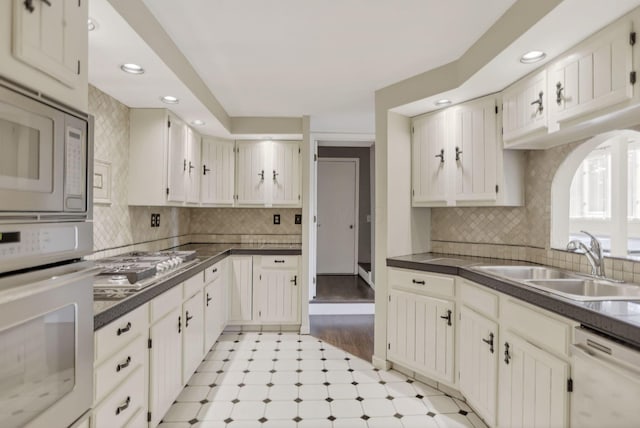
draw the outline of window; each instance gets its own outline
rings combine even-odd
[[[584,230],[596,235],[602,242],[605,252],[617,257],[640,256],[640,133],[635,131],[615,131],[594,138],[580,146],[568,156],[557,172],[552,188],[552,246],[556,248],[565,248],[568,240],[579,239],[588,244],[589,239],[579,231]]]

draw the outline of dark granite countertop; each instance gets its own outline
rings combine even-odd
[[[195,250],[198,263],[165,278],[160,281],[141,290],[128,298],[117,301],[94,301],[94,331],[99,329],[130,312],[168,290],[178,285],[197,273],[233,254],[260,255],[301,255],[301,244],[203,244],[193,243],[171,248],[173,250],[186,251]]]
[[[566,298],[516,282],[475,270],[473,266],[488,265],[536,265],[532,263],[479,257],[445,255],[430,253],[422,253],[396,257],[387,259],[387,266],[460,276],[474,282],[576,321],[587,327],[605,334],[640,349],[640,300],[621,301],[578,301]]]

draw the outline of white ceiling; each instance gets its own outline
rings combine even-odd
[[[458,59],[516,0],[348,0],[142,0],[176,44],[230,116],[311,116],[313,131],[374,133],[374,94],[376,90]],[[168,107],[188,122],[198,118],[208,123],[199,130],[205,135],[230,136],[213,115],[113,9],[107,0],[90,0],[90,16],[98,20],[99,30],[90,33],[89,82],[131,107],[167,107],[158,100],[161,95],[171,94],[181,98],[180,104]],[[540,65],[523,66],[516,60],[525,48],[545,49],[552,57],[639,4],[640,0],[566,0],[460,88],[447,94],[458,102],[488,92],[497,91]],[[395,110],[412,116],[434,108],[431,97]],[[148,71],[142,76],[126,75],[118,69],[123,62],[139,62]]]

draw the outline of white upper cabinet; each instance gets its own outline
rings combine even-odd
[[[425,205],[433,206],[446,204],[447,198],[447,178],[445,166],[449,154],[445,149],[447,128],[445,118],[446,111],[421,117],[414,120],[412,126],[413,135],[412,144],[412,179],[413,183],[412,200],[414,206]]]
[[[550,92],[547,92],[547,74],[546,70],[542,70],[518,82],[506,89],[503,93],[503,136],[505,147],[508,147],[510,141],[542,131],[546,133],[547,127],[547,123],[548,101]]]
[[[548,68],[549,113],[552,123],[558,124],[627,100],[633,96],[633,84],[631,78],[632,67],[631,20],[626,20],[599,33],[592,39],[565,54]]]
[[[472,205],[477,206],[517,206],[524,204],[524,158],[522,153],[507,150],[503,150],[499,131],[498,99],[491,95],[432,114],[416,118],[412,122],[412,206]]]
[[[301,206],[301,151],[300,142],[296,141],[272,141],[272,199],[272,205],[277,206]]]
[[[217,139],[210,137],[205,137],[202,142],[202,165],[200,169],[201,179],[201,203],[205,205],[228,206],[232,206],[234,202],[235,149],[235,143],[231,141]]]
[[[236,206],[301,206],[301,179],[300,142],[280,141],[236,141]]]
[[[2,63],[2,75],[25,86],[86,113],[88,106],[88,85],[87,74],[88,40],[87,22],[88,16],[88,0],[31,1],[17,0],[6,0],[0,3],[0,63]]]
[[[267,184],[270,179],[267,161],[270,161],[269,155],[270,143],[267,141],[238,141],[236,144],[237,149],[236,158],[236,170],[237,176],[236,183],[237,205],[264,205],[267,194],[266,190]]]
[[[499,140],[497,132],[497,113],[495,97],[487,97],[479,100],[461,105],[452,109],[452,136],[453,146],[452,161],[455,165],[454,192],[455,201],[493,201],[497,199],[499,190],[498,175],[498,162]]]
[[[167,201],[180,202],[184,201],[186,196],[187,174],[187,136],[186,125],[178,119],[170,115],[168,123],[168,164]]]
[[[201,136],[190,128],[187,128],[186,151],[186,171],[185,178],[186,196],[185,201],[188,203],[200,203],[200,189],[201,177],[200,173],[201,169]]]

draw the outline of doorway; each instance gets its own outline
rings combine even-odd
[[[359,170],[359,158],[319,158],[318,163],[318,177],[317,198],[318,202],[317,269],[318,275],[327,274],[334,274],[353,275],[357,273],[358,248],[357,242],[358,230]]]

